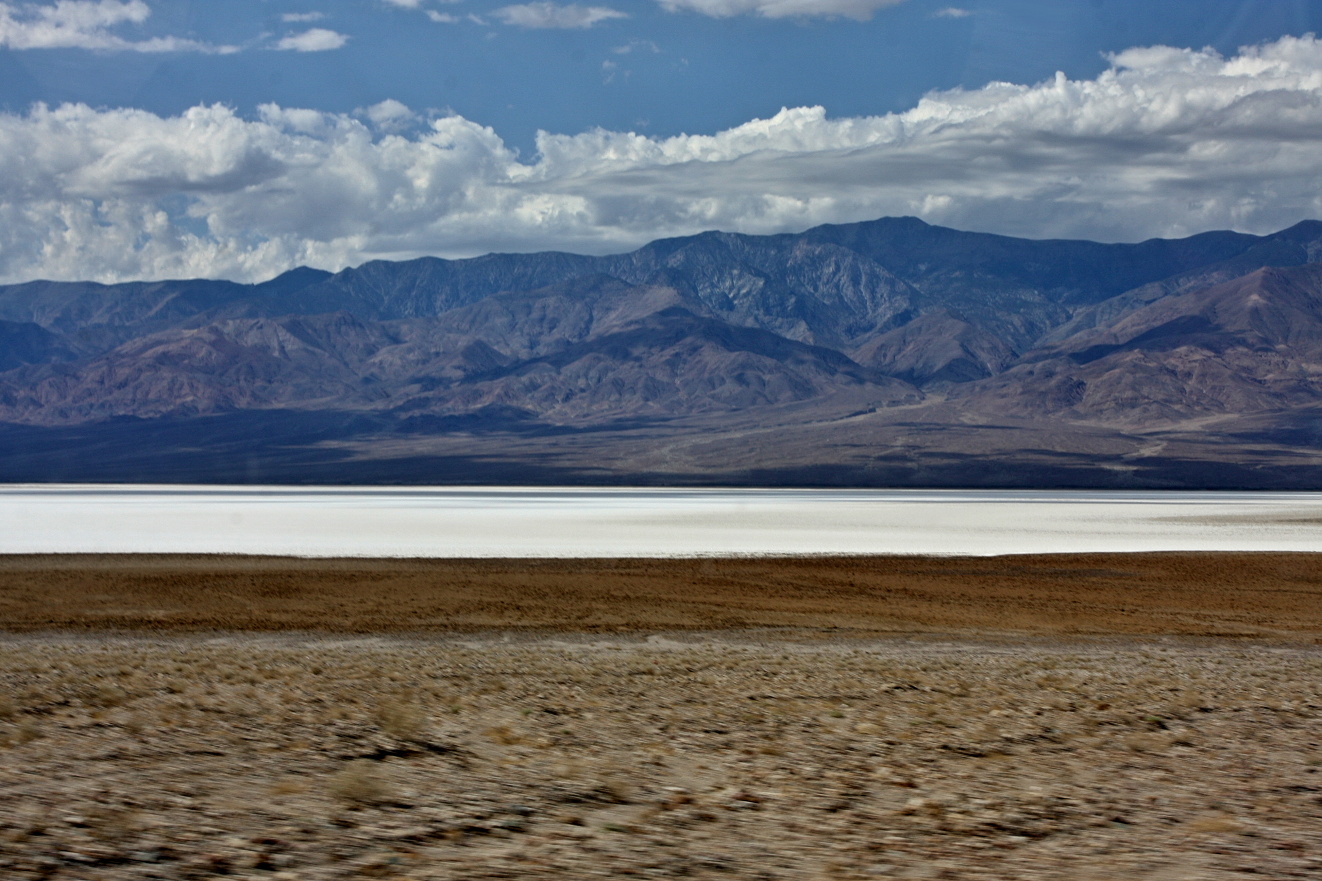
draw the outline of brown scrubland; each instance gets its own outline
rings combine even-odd
[[[981,558],[769,558],[677,560],[309,560],[266,558],[97,556],[0,557],[0,877],[20,879],[355,878],[442,879],[628,877],[743,878],[1213,879],[1318,877],[1322,867],[1322,554],[1116,554]]]

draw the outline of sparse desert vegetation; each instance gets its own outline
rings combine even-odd
[[[7,558],[0,569],[0,877],[19,879],[449,879],[628,877],[1049,879],[1311,877],[1322,873],[1322,587],[1312,555],[1080,555],[1067,558],[634,561],[312,561],[181,558]]]
[[[1304,877],[1322,871],[1322,653],[1313,647],[1116,641],[828,640],[761,633],[592,637],[340,637],[264,634],[167,637],[13,635],[0,644],[4,702],[0,733],[0,875],[15,878],[514,878],[611,876],[782,878],[1163,878]]]

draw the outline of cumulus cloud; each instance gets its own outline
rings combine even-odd
[[[313,28],[304,32],[287,36],[277,42],[275,46],[276,50],[307,52],[315,52],[335,50],[344,46],[349,39],[346,35],[324,28]]]
[[[288,23],[303,23],[321,20],[324,18],[324,13],[318,12],[308,12],[304,13],[286,13],[281,15],[281,21]]]
[[[76,48],[108,51],[228,53],[238,51],[237,47],[212,45],[175,37],[159,37],[135,41],[116,34],[113,29],[125,25],[141,25],[151,16],[151,10],[143,0],[61,0],[53,5],[0,3],[0,46],[18,50]]]
[[[406,126],[415,120],[416,116],[408,106],[399,101],[392,99],[387,99],[359,111],[359,115],[366,117],[375,126],[379,129],[387,130],[397,130]]]
[[[905,0],[656,0],[668,11],[694,11],[708,16],[724,18],[747,14],[754,14],[769,18],[802,17],[845,17],[862,21],[870,18],[879,9],[900,4]]]
[[[589,28],[603,21],[629,17],[624,13],[608,7],[592,6],[581,6],[577,4],[560,5],[544,1],[508,6],[496,9],[491,13],[504,24],[533,29],[580,29]]]
[[[1018,235],[1130,240],[1226,228],[1264,233],[1322,213],[1322,41],[1290,37],[1224,58],[1211,51],[1149,47],[1118,53],[1096,79],[1054,78],[1031,86],[996,82],[975,90],[931,93],[908,111],[872,117],[831,118],[819,107],[792,108],[715,134],[660,137],[609,131],[539,135],[537,155],[522,157],[489,128],[455,115],[395,127],[410,112],[397,102],[382,102],[356,116],[265,105],[254,119],[220,106],[196,107],[179,116],[71,105],[0,115],[0,280],[207,276],[259,280],[300,263],[334,269],[372,259],[553,249],[600,253],[624,250],[652,239],[716,228],[764,234],[888,215],[918,215],[933,223]]]

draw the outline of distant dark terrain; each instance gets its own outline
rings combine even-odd
[[[951,230],[902,217],[767,237],[713,233],[652,243],[632,253],[601,258],[555,253],[370,263],[335,274],[300,268],[257,286],[202,280],[115,284],[35,282],[0,287],[0,481],[94,481],[449,484],[468,483],[1093,487],[1322,488],[1322,222],[1309,221],[1267,237],[1224,232],[1131,244],[1025,240]]]

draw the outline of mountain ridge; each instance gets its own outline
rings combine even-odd
[[[300,267],[256,285],[203,280],[103,284],[38,281],[0,287],[0,442],[9,437],[11,453],[0,457],[0,479],[56,479],[91,443],[102,460],[79,466],[85,476],[139,474],[157,441],[128,440],[112,451],[88,435],[174,438],[161,480],[201,473],[209,480],[461,482],[477,473],[515,474],[530,482],[812,482],[923,485],[1217,485],[1322,486],[1322,459],[1311,436],[1322,393],[1322,221],[1306,221],[1268,236],[1221,232],[1128,244],[1019,239],[935,227],[915,218],[885,218],[766,237],[714,232],[653,242],[629,253],[595,257],[554,252],[372,262],[335,273]],[[216,448],[203,423],[252,424],[250,467],[207,465]],[[259,425],[291,430],[273,450]],[[45,431],[53,448],[13,453]]]

